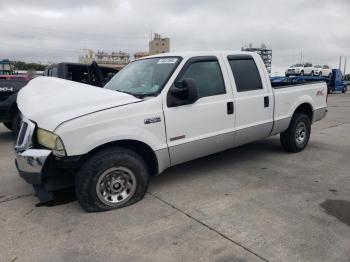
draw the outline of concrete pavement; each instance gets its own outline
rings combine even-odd
[[[13,145],[15,137],[1,125],[0,130],[0,261],[221,261],[350,261],[350,94],[332,94],[329,99],[329,112],[326,119],[313,125],[311,140],[306,150],[297,154],[288,154],[281,149],[278,136],[190,162],[170,169],[163,174],[152,179],[149,190],[144,200],[130,207],[105,213],[89,214],[84,212],[75,201],[50,207],[36,207],[37,200],[33,195],[32,188],[20,179],[13,163]]]

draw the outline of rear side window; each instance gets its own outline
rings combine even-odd
[[[263,89],[262,83],[258,69],[252,57],[248,56],[229,56],[228,58],[229,62],[235,81],[238,92],[242,92]]]
[[[181,81],[186,78],[192,78],[196,82],[198,89],[199,97],[204,97],[222,94],[226,93],[225,88],[223,77],[221,71],[220,66],[217,60],[210,60],[206,61],[198,61],[191,63],[181,77],[176,81]]]

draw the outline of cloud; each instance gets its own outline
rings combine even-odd
[[[25,1],[14,0],[0,2],[0,58],[21,59],[33,61],[76,61],[84,48],[100,49],[108,51],[121,50],[131,53],[147,50],[151,32],[158,32],[171,38],[171,51],[196,50],[237,50],[246,44],[253,43],[257,45],[264,43],[273,49],[273,71],[281,72],[287,66],[299,60],[301,51],[305,60],[318,64],[328,64],[337,67],[340,55],[350,57],[350,18],[348,14],[350,7],[350,1],[346,0],[329,1],[325,0],[295,0],[291,1],[269,0],[222,0],[218,1],[208,0],[153,0],[143,1],[139,0],[99,1],[86,0],[40,1],[29,0]]]

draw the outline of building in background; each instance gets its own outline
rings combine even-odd
[[[92,49],[85,49],[85,54],[79,56],[79,63],[87,64],[91,64],[94,60],[99,65],[103,66],[110,67],[120,70],[121,69],[130,62],[130,56],[128,53],[120,51],[118,52],[113,52],[109,53],[104,51],[98,50],[96,54]]]
[[[149,54],[152,55],[163,53],[166,53],[170,51],[170,38],[162,38],[160,34],[155,33],[154,36],[153,41],[152,39],[149,43]]]
[[[150,55],[149,52],[136,52],[134,55],[134,59],[136,60],[146,56]]]
[[[249,44],[249,45],[247,48],[246,46],[241,48],[242,51],[249,51],[258,53],[261,57],[264,63],[269,74],[270,76],[271,74],[272,55],[272,49],[268,49],[265,44],[263,44],[259,47],[253,47],[253,44]]]
[[[11,65],[9,59],[3,59],[5,60],[0,60],[0,75],[6,75],[4,74],[8,75],[13,73]]]

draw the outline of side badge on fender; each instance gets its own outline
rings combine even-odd
[[[161,122],[161,118],[159,117],[155,117],[151,118],[148,118],[144,120],[144,124],[147,124],[145,125],[149,124],[158,123],[156,122]]]

